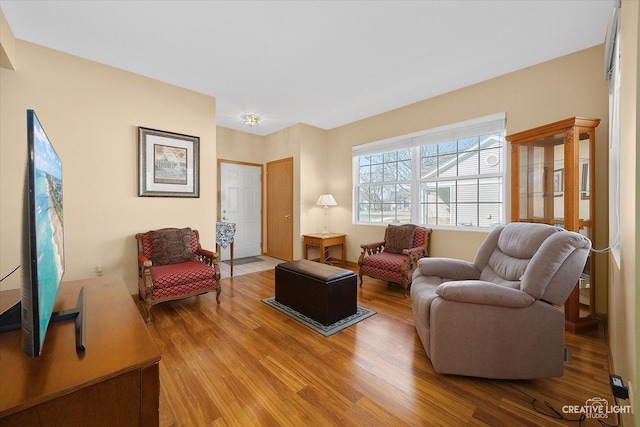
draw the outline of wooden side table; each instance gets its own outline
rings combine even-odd
[[[333,246],[342,246],[342,257],[340,261],[340,266],[345,266],[346,262],[346,234],[326,233],[328,234],[319,233],[317,234],[303,235],[303,258],[308,260],[308,246],[314,246],[319,248],[320,253],[319,262],[324,263],[330,262],[330,258],[327,256],[329,248]]]

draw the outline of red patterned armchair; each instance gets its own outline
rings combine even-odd
[[[139,297],[145,301],[147,314],[146,323],[151,322],[151,310],[152,306],[159,303],[193,296],[215,290],[217,303],[220,303],[220,287],[219,254],[201,248],[198,231],[187,228],[180,229],[174,228],[167,228],[143,233],[136,234],[138,253],[138,279]]]
[[[383,241],[361,245],[362,251],[358,261],[360,285],[362,287],[362,279],[364,275],[394,283],[399,284],[403,287],[404,297],[406,298],[408,287],[412,280],[412,275],[419,259],[428,256],[429,241],[432,229],[409,224],[402,225],[389,225],[385,231],[385,236]]]

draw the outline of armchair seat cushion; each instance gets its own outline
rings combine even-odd
[[[374,257],[366,257],[363,261],[361,268],[364,274],[371,276],[385,277],[388,281],[396,281],[400,283],[402,279],[400,268],[407,257],[402,254],[387,252],[386,251],[378,254]],[[411,272],[408,275],[409,281],[411,278]]]
[[[150,270],[152,279],[154,283],[154,287],[160,289],[174,286],[178,286],[190,283],[195,283],[206,280],[215,280],[215,270],[200,261],[191,260],[190,261],[173,264],[156,266],[152,266]]]
[[[145,297],[150,297],[154,304],[166,301],[185,298],[185,297],[198,295],[209,291],[216,288],[219,285],[215,279],[206,279],[198,282],[194,282],[162,288],[154,288],[151,295],[145,295]],[[139,289],[142,294],[144,294],[144,288],[141,289],[139,284]]]

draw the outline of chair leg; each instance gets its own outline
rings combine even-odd
[[[216,288],[216,300],[217,304],[220,304],[220,300],[221,288],[220,284],[218,282],[218,286]]]
[[[358,275],[360,283],[360,287],[362,287],[363,283],[363,276],[361,272],[360,271]]]
[[[146,319],[146,323],[151,323],[152,316],[151,313],[152,303],[150,298],[147,298],[145,301],[147,315]]]

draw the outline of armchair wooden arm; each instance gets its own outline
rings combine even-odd
[[[153,295],[153,282],[151,276],[151,271],[152,261],[143,255],[138,255],[138,278],[142,283],[145,289],[145,295]],[[149,314],[151,306],[151,301],[149,298],[146,302],[147,310]]]
[[[418,262],[420,258],[427,256],[426,251],[424,247],[415,247],[417,248],[405,249],[404,248],[403,253],[406,257],[400,268],[401,275],[407,281],[409,274],[413,272],[417,267]]]
[[[218,253],[198,247],[198,252],[197,250],[196,256],[199,260],[215,269],[216,280],[219,280],[221,276],[219,265],[220,257]]]
[[[382,252],[384,249],[385,241],[376,242],[365,244],[361,244],[362,252],[359,257],[358,261],[358,265],[362,265],[363,260],[365,256],[369,255],[373,255]]]

